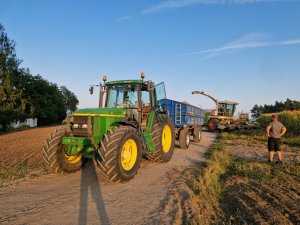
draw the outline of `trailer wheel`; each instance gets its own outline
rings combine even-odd
[[[61,141],[62,137],[67,136],[67,129],[66,127],[62,127],[57,129],[56,129],[54,133],[50,134],[49,138],[47,139],[42,151],[42,156],[47,167],[51,170],[57,173],[68,172],[73,172],[78,170],[82,167],[84,158],[83,158],[82,154],[79,154],[71,156],[66,155],[64,151],[64,147],[61,143]]]
[[[167,116],[167,118],[166,122],[162,125],[157,122],[154,123],[152,131],[152,135],[155,147],[155,152],[146,152],[146,155],[149,160],[157,162],[168,162],[172,157],[174,149],[175,143],[175,135],[173,122],[171,120],[169,116]]]
[[[202,131],[201,127],[195,127],[193,130],[193,138],[195,139],[193,139],[195,143],[199,143],[201,141],[202,135]]]
[[[208,123],[208,127],[209,131],[213,132],[217,131],[218,126],[219,122],[219,120],[215,119],[209,119]]]
[[[142,150],[141,141],[138,133],[136,129],[132,127],[124,126],[119,126],[121,127],[111,129],[105,136],[105,137],[101,142],[97,157],[98,168],[105,179],[112,181],[127,181],[134,177],[137,172],[139,168],[142,156]]]
[[[180,131],[179,138],[179,145],[181,149],[187,149],[189,147],[190,141],[190,135],[188,130],[183,129]]]

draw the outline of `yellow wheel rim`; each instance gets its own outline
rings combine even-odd
[[[137,146],[136,142],[132,139],[128,139],[124,144],[121,151],[121,164],[124,170],[129,170],[133,168],[136,162],[137,158]]]
[[[76,164],[77,163],[81,160],[82,156],[82,154],[72,155],[70,156],[66,154],[65,153],[65,157],[68,162],[68,163],[72,164]]]
[[[170,148],[171,148],[172,140],[172,134],[170,126],[167,124],[166,124],[163,129],[162,138],[162,148],[165,153],[169,152]]]

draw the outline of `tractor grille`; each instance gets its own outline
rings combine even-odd
[[[88,136],[88,117],[86,116],[74,116],[73,127],[73,135],[76,136]]]

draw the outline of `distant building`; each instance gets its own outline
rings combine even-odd
[[[26,126],[33,127],[37,127],[37,118],[29,118],[27,119],[23,122],[18,121],[11,124],[11,127],[16,128],[18,128],[25,125]]]

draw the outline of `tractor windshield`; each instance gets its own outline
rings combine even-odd
[[[138,86],[136,85],[113,85],[108,87],[107,98],[107,107],[110,108],[138,108]]]

